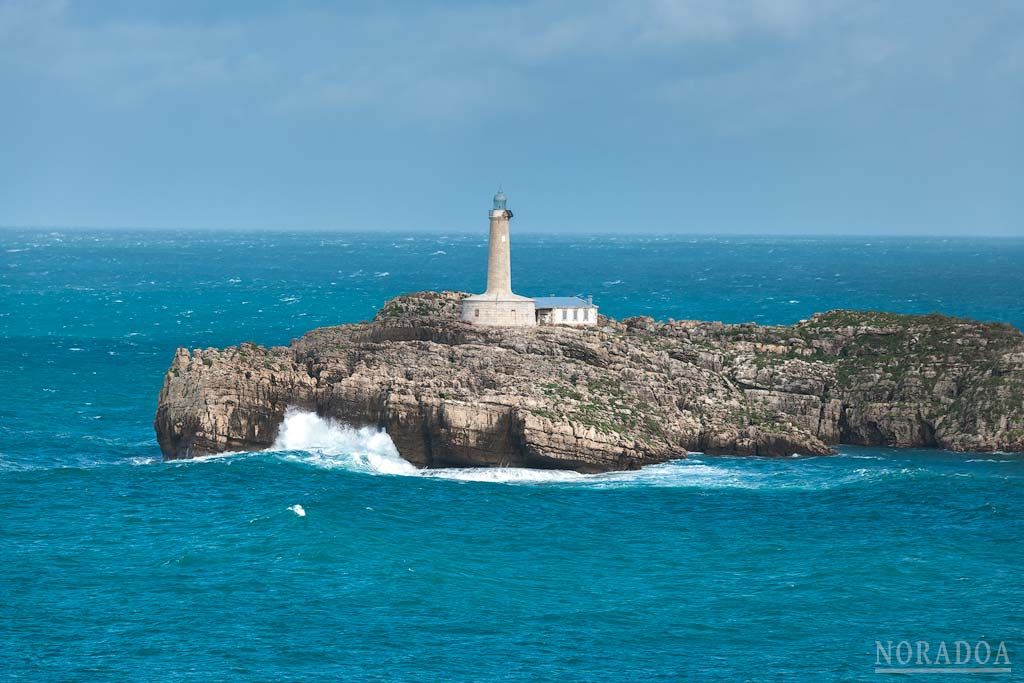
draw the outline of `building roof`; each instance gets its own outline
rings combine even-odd
[[[576,296],[571,296],[567,297],[540,297],[534,298],[535,308],[539,309],[556,308],[597,308],[594,304],[586,300]]]

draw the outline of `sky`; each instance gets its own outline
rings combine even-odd
[[[509,196],[517,229],[550,232],[961,235],[1024,235],[1024,4],[1018,0],[587,0],[327,2],[239,0],[0,0],[0,225],[200,229],[485,230],[490,198],[500,183]]]

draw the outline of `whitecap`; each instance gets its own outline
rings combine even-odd
[[[468,482],[524,483],[561,482],[580,482],[588,476],[571,470],[546,470],[523,468],[495,467],[497,468],[447,468],[424,470],[418,470],[417,474],[424,477],[454,480]]]
[[[411,474],[418,471],[416,467],[402,458],[387,432],[367,427],[356,428],[319,416],[312,412],[295,410],[288,410],[271,451],[287,452],[286,459],[302,462],[327,469],[348,469],[379,474]]]
[[[292,512],[296,515],[300,517],[306,517],[306,512],[301,504],[295,504],[286,508]]]
[[[217,453],[206,454],[189,458],[171,460],[167,464],[174,466],[188,466],[192,464],[212,463],[226,460],[229,465],[231,460],[241,457],[253,456],[257,453],[249,451],[225,451]]]

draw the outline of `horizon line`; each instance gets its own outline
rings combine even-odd
[[[542,235],[553,237],[561,236],[602,235],[621,237],[641,236],[652,237],[766,237],[921,239],[947,238],[962,239],[1024,239],[1024,228],[1020,233],[1004,232],[969,233],[937,232],[933,233],[831,232],[793,231],[741,232],[702,230],[686,230],[672,231],[649,229],[614,230],[610,229],[569,230],[553,231],[546,228],[517,228],[516,234]],[[84,232],[220,233],[307,234],[317,233],[398,235],[421,234],[431,234],[435,235],[454,234],[464,235],[487,232],[478,228],[363,228],[341,227],[211,227],[121,226],[15,225],[0,224],[1,231],[51,232],[55,231]]]

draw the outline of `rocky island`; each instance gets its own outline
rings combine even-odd
[[[228,451],[265,449],[271,446],[287,409],[297,407],[356,426],[371,425],[387,430],[402,456],[419,467],[507,466],[567,469],[589,472],[630,469],[685,456],[689,450],[715,454],[774,456],[829,454],[835,444],[936,447],[959,451],[1024,451],[1024,335],[1012,326],[933,315],[921,316],[835,310],[788,327],[689,321],[658,322],[642,316],[616,321],[602,316],[595,326],[492,327],[473,325],[459,319],[464,292],[421,292],[390,300],[370,322],[315,329],[286,347],[266,348],[249,343],[223,349],[178,349],[160,391],[154,429],[166,460]]]

